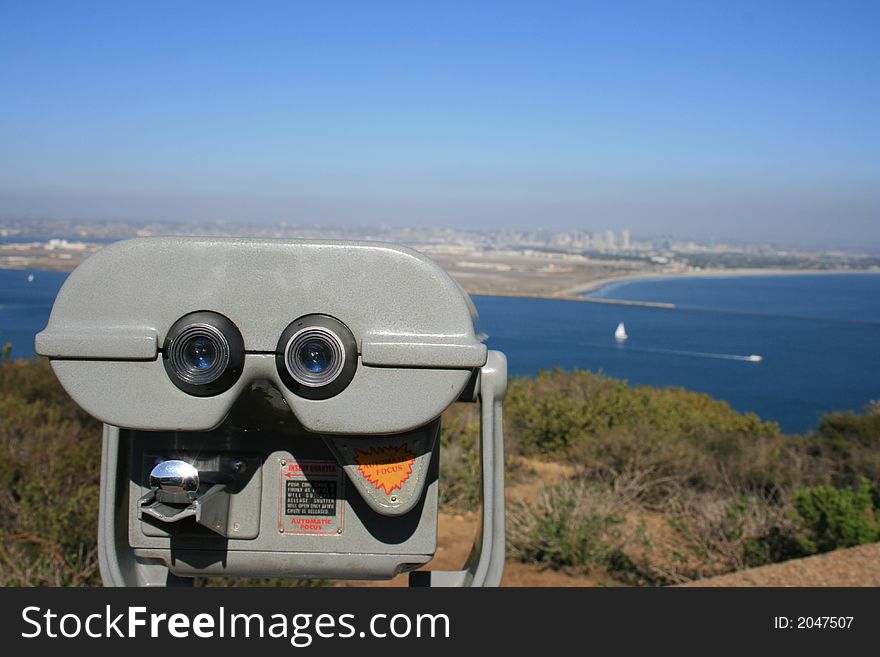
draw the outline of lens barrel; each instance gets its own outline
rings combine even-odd
[[[351,331],[340,321],[327,315],[315,314],[302,317],[291,323],[282,334],[276,349],[276,363],[279,375],[287,387],[299,396],[311,399],[325,399],[336,395],[348,385],[353,377],[357,366],[357,346]]]
[[[244,344],[240,333],[235,325],[225,316],[209,311],[198,311],[182,317],[169,329],[163,347],[163,361],[169,377],[178,388],[194,396],[213,396],[228,390],[238,379],[243,368],[244,356]]]
[[[225,337],[213,326],[205,324],[188,325],[171,344],[170,363],[177,377],[191,385],[205,385],[217,380],[225,371],[229,361],[229,344]]]

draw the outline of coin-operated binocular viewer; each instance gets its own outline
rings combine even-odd
[[[99,566],[105,585],[163,585],[194,576],[384,579],[427,565],[436,550],[440,415],[455,400],[481,403],[482,521],[470,558],[462,570],[411,572],[410,583],[440,586],[498,586],[504,563],[503,455],[501,410],[506,388],[506,361],[502,353],[488,350],[474,330],[474,306],[459,286],[434,262],[411,250],[382,243],[192,238],[146,238],[114,243],[91,257],[71,274],[57,297],[47,328],[36,337],[36,352],[48,357],[60,382],[75,401],[104,424],[99,527]]]

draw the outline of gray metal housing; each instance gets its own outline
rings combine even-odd
[[[506,389],[506,362],[502,353],[488,351],[474,328],[475,310],[468,296],[436,263],[407,248],[381,243],[199,238],[147,238],[116,243],[93,255],[70,276],[59,294],[46,329],[35,339],[37,352],[47,357],[63,386],[80,406],[105,423],[100,508],[99,554],[102,576],[107,585],[163,585],[173,576],[220,575],[283,577],[387,578],[429,562],[436,548],[439,414],[461,396],[482,404],[481,437],[483,524],[465,570],[414,574],[414,582],[435,585],[498,585],[504,556],[502,403]],[[245,356],[241,376],[226,392],[198,398],[174,386],[162,363],[162,344],[169,329],[180,317],[196,311],[216,312],[232,320],[244,340]],[[348,387],[328,399],[304,399],[287,388],[276,370],[276,346],[283,331],[295,318],[325,313],[349,327],[357,345],[357,368]],[[185,510],[162,507],[151,495],[148,474],[154,461],[179,458],[197,464],[211,490]],[[392,487],[368,478],[361,456],[403,450],[408,475]],[[296,516],[297,497],[306,489],[327,491],[328,517],[308,522],[326,522],[330,532],[305,531]],[[285,484],[292,463],[338,464],[338,485],[319,475],[301,477],[302,486]],[[243,468],[230,475],[233,461]]]
[[[92,415],[111,425],[146,430],[209,430],[219,425],[250,381],[263,378],[274,383],[303,427],[312,432],[348,434],[379,434],[411,430],[436,417],[459,396],[473,369],[485,365],[487,349],[474,333],[474,307],[455,281],[436,263],[409,249],[382,243],[163,237],[130,240],[112,244],[89,258],[72,273],[58,294],[47,328],[36,337],[36,352],[49,357],[54,371],[73,399]],[[246,354],[243,374],[233,387],[220,395],[195,400],[171,384],[159,359],[159,349],[170,326],[183,315],[200,310],[215,311],[228,317],[242,333]],[[279,336],[293,319],[315,313],[330,315],[348,326],[356,340],[361,361],[352,381],[344,391],[328,400],[308,400],[291,393],[279,380],[273,360],[262,356],[274,354]]]

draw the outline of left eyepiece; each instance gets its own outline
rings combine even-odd
[[[163,347],[163,363],[170,379],[177,387],[191,395],[204,397],[217,395],[229,389],[240,376],[244,361],[244,344],[240,333],[232,321],[220,314],[208,311],[198,311],[184,316],[177,320],[168,331]]]

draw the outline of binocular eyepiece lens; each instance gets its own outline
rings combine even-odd
[[[187,383],[195,385],[203,385],[213,382],[221,376],[229,361],[229,345],[226,339],[218,329],[207,324],[195,324],[184,329],[172,344],[170,358],[172,367],[179,378]]]
[[[300,363],[309,371],[315,374],[320,374],[326,371],[330,367],[333,362],[333,350],[324,342],[317,340],[312,340],[300,347],[297,357]]]
[[[188,341],[183,348],[183,357],[187,367],[196,370],[210,370],[212,365],[216,363],[218,350],[215,344],[211,340],[201,337],[196,337]]]
[[[163,344],[162,355],[165,369],[172,383],[188,394],[199,397],[208,397],[218,395],[230,389],[240,377],[244,367],[245,353],[243,338],[234,323],[223,315],[210,311],[197,311],[181,317],[168,330]],[[280,337],[275,350],[276,368],[283,383],[298,396],[310,399],[326,399],[340,393],[353,379],[357,366],[358,351],[354,336],[344,323],[328,315],[313,314],[301,317],[288,325]]]
[[[194,396],[214,396],[230,388],[241,374],[244,358],[244,345],[239,331],[229,319],[219,314],[207,311],[199,311],[180,318],[169,330],[163,348],[163,358],[168,376],[177,387]]]
[[[305,327],[293,335],[287,345],[285,358],[288,371],[295,381],[301,385],[314,388],[324,386],[330,383],[340,374],[345,358],[345,349],[339,337],[328,328],[317,326]]]
[[[281,335],[276,350],[276,362],[278,374],[286,386],[298,396],[310,399],[327,399],[338,394],[348,386],[355,374],[358,354],[356,341],[349,328],[339,320],[327,315],[314,314],[301,317],[290,324]]]

